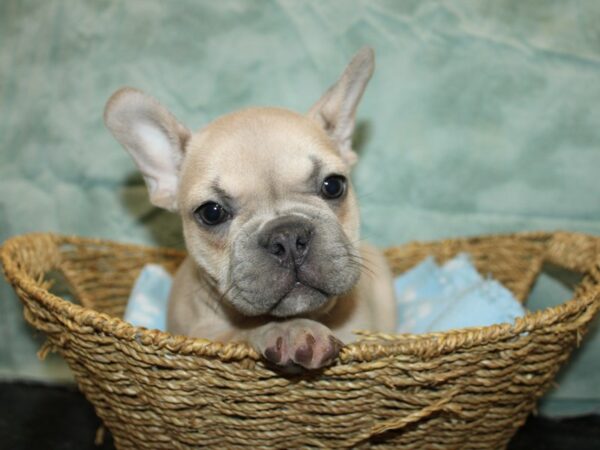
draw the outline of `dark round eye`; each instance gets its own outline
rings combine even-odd
[[[335,199],[341,197],[344,193],[346,189],[346,180],[344,176],[338,175],[333,175],[326,178],[323,182],[321,189],[321,193],[325,199]]]
[[[228,214],[226,210],[219,204],[215,202],[210,201],[203,204],[194,211],[194,214],[196,218],[206,225],[213,226],[223,222],[228,218]]]

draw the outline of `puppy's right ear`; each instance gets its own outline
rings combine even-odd
[[[352,149],[352,137],[355,126],[355,116],[358,104],[374,71],[374,50],[369,47],[363,47],[355,55],[348,65],[339,79],[308,112],[308,116],[315,121],[322,127],[338,146],[342,158],[350,165],[355,163],[357,156]]]
[[[106,104],[104,115],[105,124],[114,136],[129,153],[141,172],[143,176],[149,192],[151,202],[155,205],[171,211],[177,211],[177,194],[179,171],[184,152],[184,148],[190,136],[190,132],[166,109],[151,97],[138,90],[131,88],[122,88],[113,94]]]

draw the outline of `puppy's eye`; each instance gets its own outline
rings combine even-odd
[[[205,203],[199,207],[194,211],[194,216],[205,225],[212,226],[219,224],[225,221],[229,216],[226,210],[219,204],[215,202],[210,201]]]
[[[336,199],[342,196],[346,189],[346,180],[344,176],[338,175],[333,175],[326,178],[323,182],[321,189],[321,193],[324,198],[329,199]]]

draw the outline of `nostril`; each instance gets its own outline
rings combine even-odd
[[[305,250],[308,244],[308,240],[304,237],[298,237],[296,241],[296,248],[301,251]]]
[[[285,247],[280,243],[276,242],[272,244],[271,249],[271,253],[276,256],[281,256],[285,254],[286,252]]]
[[[313,234],[313,230],[304,224],[288,223],[283,223],[274,228],[272,227],[266,228],[260,236],[258,242],[259,246],[276,260],[281,265],[286,267],[299,266],[304,263],[305,258],[307,258],[311,245]]]

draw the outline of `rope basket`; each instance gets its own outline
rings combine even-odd
[[[338,448],[445,448],[480,449],[503,448],[534,407],[537,400],[551,385],[556,372],[577,344],[600,306],[600,238],[579,234],[558,232],[490,236],[410,244],[388,249],[385,254],[397,275],[433,254],[440,263],[462,252],[468,252],[480,273],[492,275],[524,302],[541,271],[568,275],[565,280],[575,280],[574,297],[561,305],[526,315],[509,324],[419,335],[387,335],[363,333],[360,342],[344,347],[336,363],[322,372],[284,377],[265,366],[255,351],[245,344],[224,344],[135,327],[121,320],[134,279],[146,263],[159,263],[173,273],[184,257],[183,252],[50,234],[21,235],[5,242],[0,255],[6,276],[23,302],[26,321],[49,337],[43,352],[57,350],[67,361],[80,388],[111,432],[118,449],[166,449],[258,447],[282,448],[313,447]],[[66,280],[73,298],[70,302],[52,293],[55,279]]]

